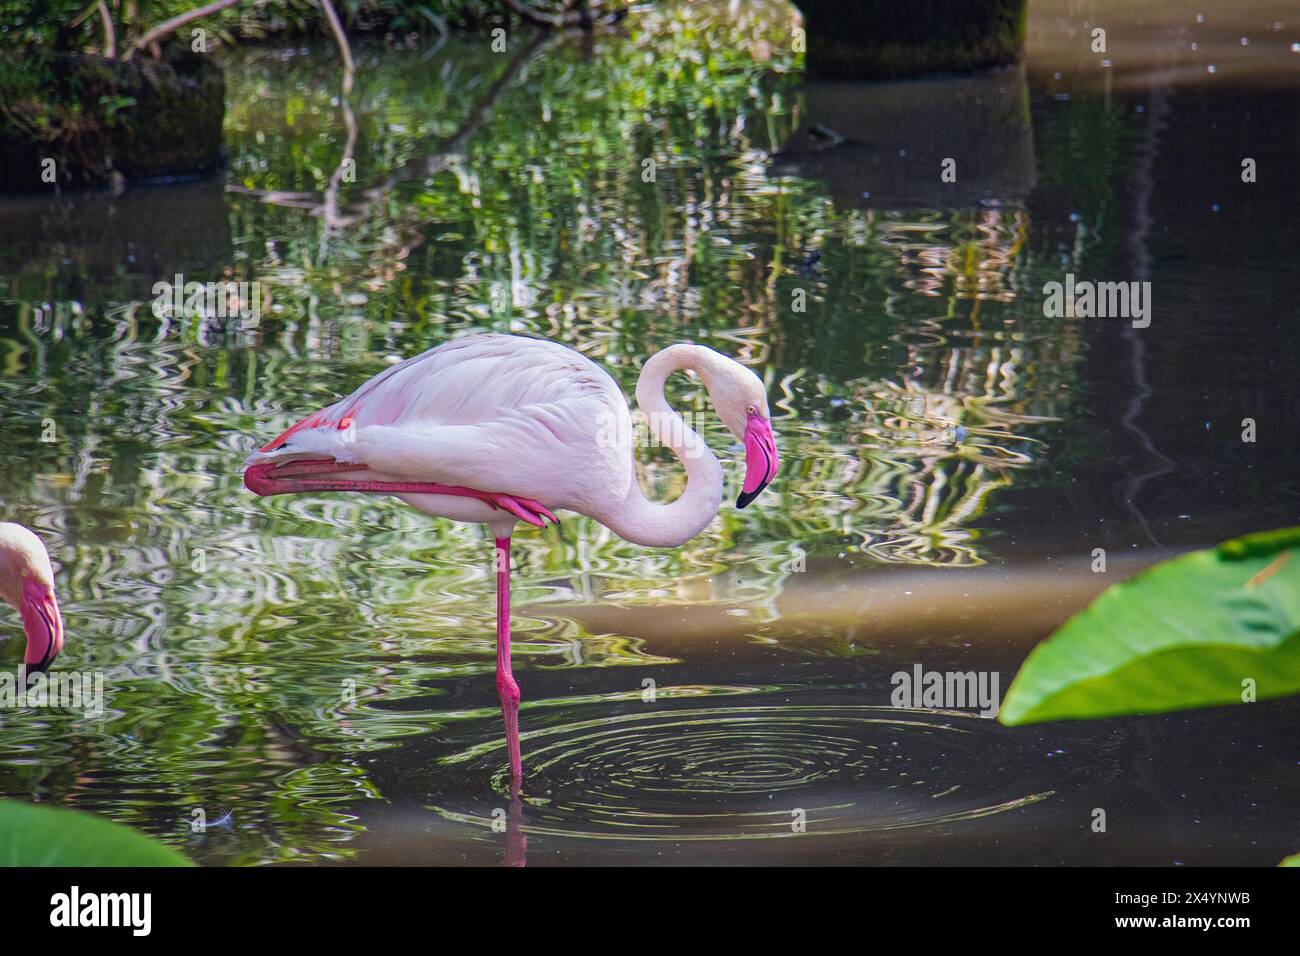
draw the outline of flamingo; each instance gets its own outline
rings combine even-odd
[[[724,494],[723,468],[702,438],[670,407],[663,392],[667,378],[678,369],[698,374],[722,423],[744,446],[747,462],[736,507],[750,504],[776,475],[779,461],[765,389],[755,372],[710,348],[689,344],[671,345],[645,361],[635,394],[653,440],[668,447],[683,464],[688,480],[685,491],[671,504],[652,503],[637,484],[631,415],[624,395],[608,373],[579,352],[554,342],[515,335],[477,334],[452,340],[381,372],[341,401],[300,421],[246,459],[244,485],[258,495],[345,491],[394,495],[426,515],[488,525],[495,540],[497,688],[501,705],[512,781],[517,786],[522,774],[518,729],[519,688],[510,665],[510,552],[512,531],[519,520],[540,527],[557,520],[554,509],[588,515],[631,543],[653,547],[677,547],[700,533],[716,515]]]
[[[26,636],[25,664],[27,673],[44,672],[64,646],[64,631],[60,610],[55,593],[53,569],[45,547],[37,535],[23,525],[0,521],[0,596],[20,613]]]

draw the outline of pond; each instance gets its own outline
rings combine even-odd
[[[657,4],[590,39],[516,37],[498,54],[478,35],[396,48],[358,43],[356,88],[345,98],[332,46],[250,46],[226,52],[228,170],[218,178],[103,194],[0,199],[0,398],[5,408],[0,517],[37,529],[52,552],[68,637],[59,668],[104,674],[104,711],[0,710],[0,794],[96,811],[150,833],[206,864],[822,862],[1088,864],[1275,863],[1295,846],[1297,703],[1008,729],[976,712],[892,708],[893,674],[914,669],[997,673],[1004,691],[1031,647],[1107,585],[1162,557],[1295,520],[1300,504],[1300,328],[1294,320],[1300,203],[1294,180],[1299,83],[1295,10],[1261,1],[1208,17],[1184,1],[1142,19],[1125,3],[1032,2],[1026,64],[979,77],[874,84],[807,80],[789,46],[796,15],[784,4]],[[523,788],[511,797],[495,684],[491,542],[485,529],[429,520],[391,499],[323,495],[258,499],[243,489],[239,467],[249,450],[394,362],[473,328],[540,335],[581,349],[632,393],[642,361],[673,341],[706,343],[749,364],[767,383],[784,467],[770,490],[743,513],[727,505],[705,533],[678,550],[639,549],[580,516],[515,536],[515,672],[522,689]],[[256,323],[154,315],[155,285],[177,276],[258,282],[266,305]],[[1047,315],[1045,284],[1079,279],[1150,284],[1149,320]],[[669,398],[698,417],[734,483],[744,453],[713,418],[700,385],[681,377]],[[642,483],[652,498],[677,495],[685,478],[667,449],[641,448]],[[1110,28],[1108,54],[1089,50],[1091,14]],[[22,641],[0,641],[5,668],[17,668]],[[1094,808],[1106,808],[1108,833],[1091,832]]]

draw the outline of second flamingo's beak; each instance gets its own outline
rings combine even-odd
[[[20,612],[23,620],[27,643],[25,657],[26,671],[30,673],[45,671],[64,646],[64,630],[59,607],[53,590],[33,579],[28,579],[24,584]]]
[[[746,470],[741,492],[736,503],[738,508],[744,508],[756,498],[776,475],[780,462],[770,421],[758,414],[750,414],[744,436],[744,444],[746,455]]]

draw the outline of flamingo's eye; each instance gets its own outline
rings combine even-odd
[[[754,405],[750,405],[746,407],[747,414],[752,415],[758,414]]]

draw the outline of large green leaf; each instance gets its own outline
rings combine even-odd
[[[0,799],[0,866],[17,867],[55,866],[74,867],[189,866],[193,864],[179,853],[125,826],[87,813]]]
[[[1011,725],[1066,718],[1085,718],[1165,711],[1242,702],[1245,679],[1253,679],[1259,700],[1300,692],[1300,554],[1300,527],[1237,538],[1211,550],[1192,552],[1156,566],[1109,589],[1032,652],[1014,680],[998,714],[1000,722]]]

